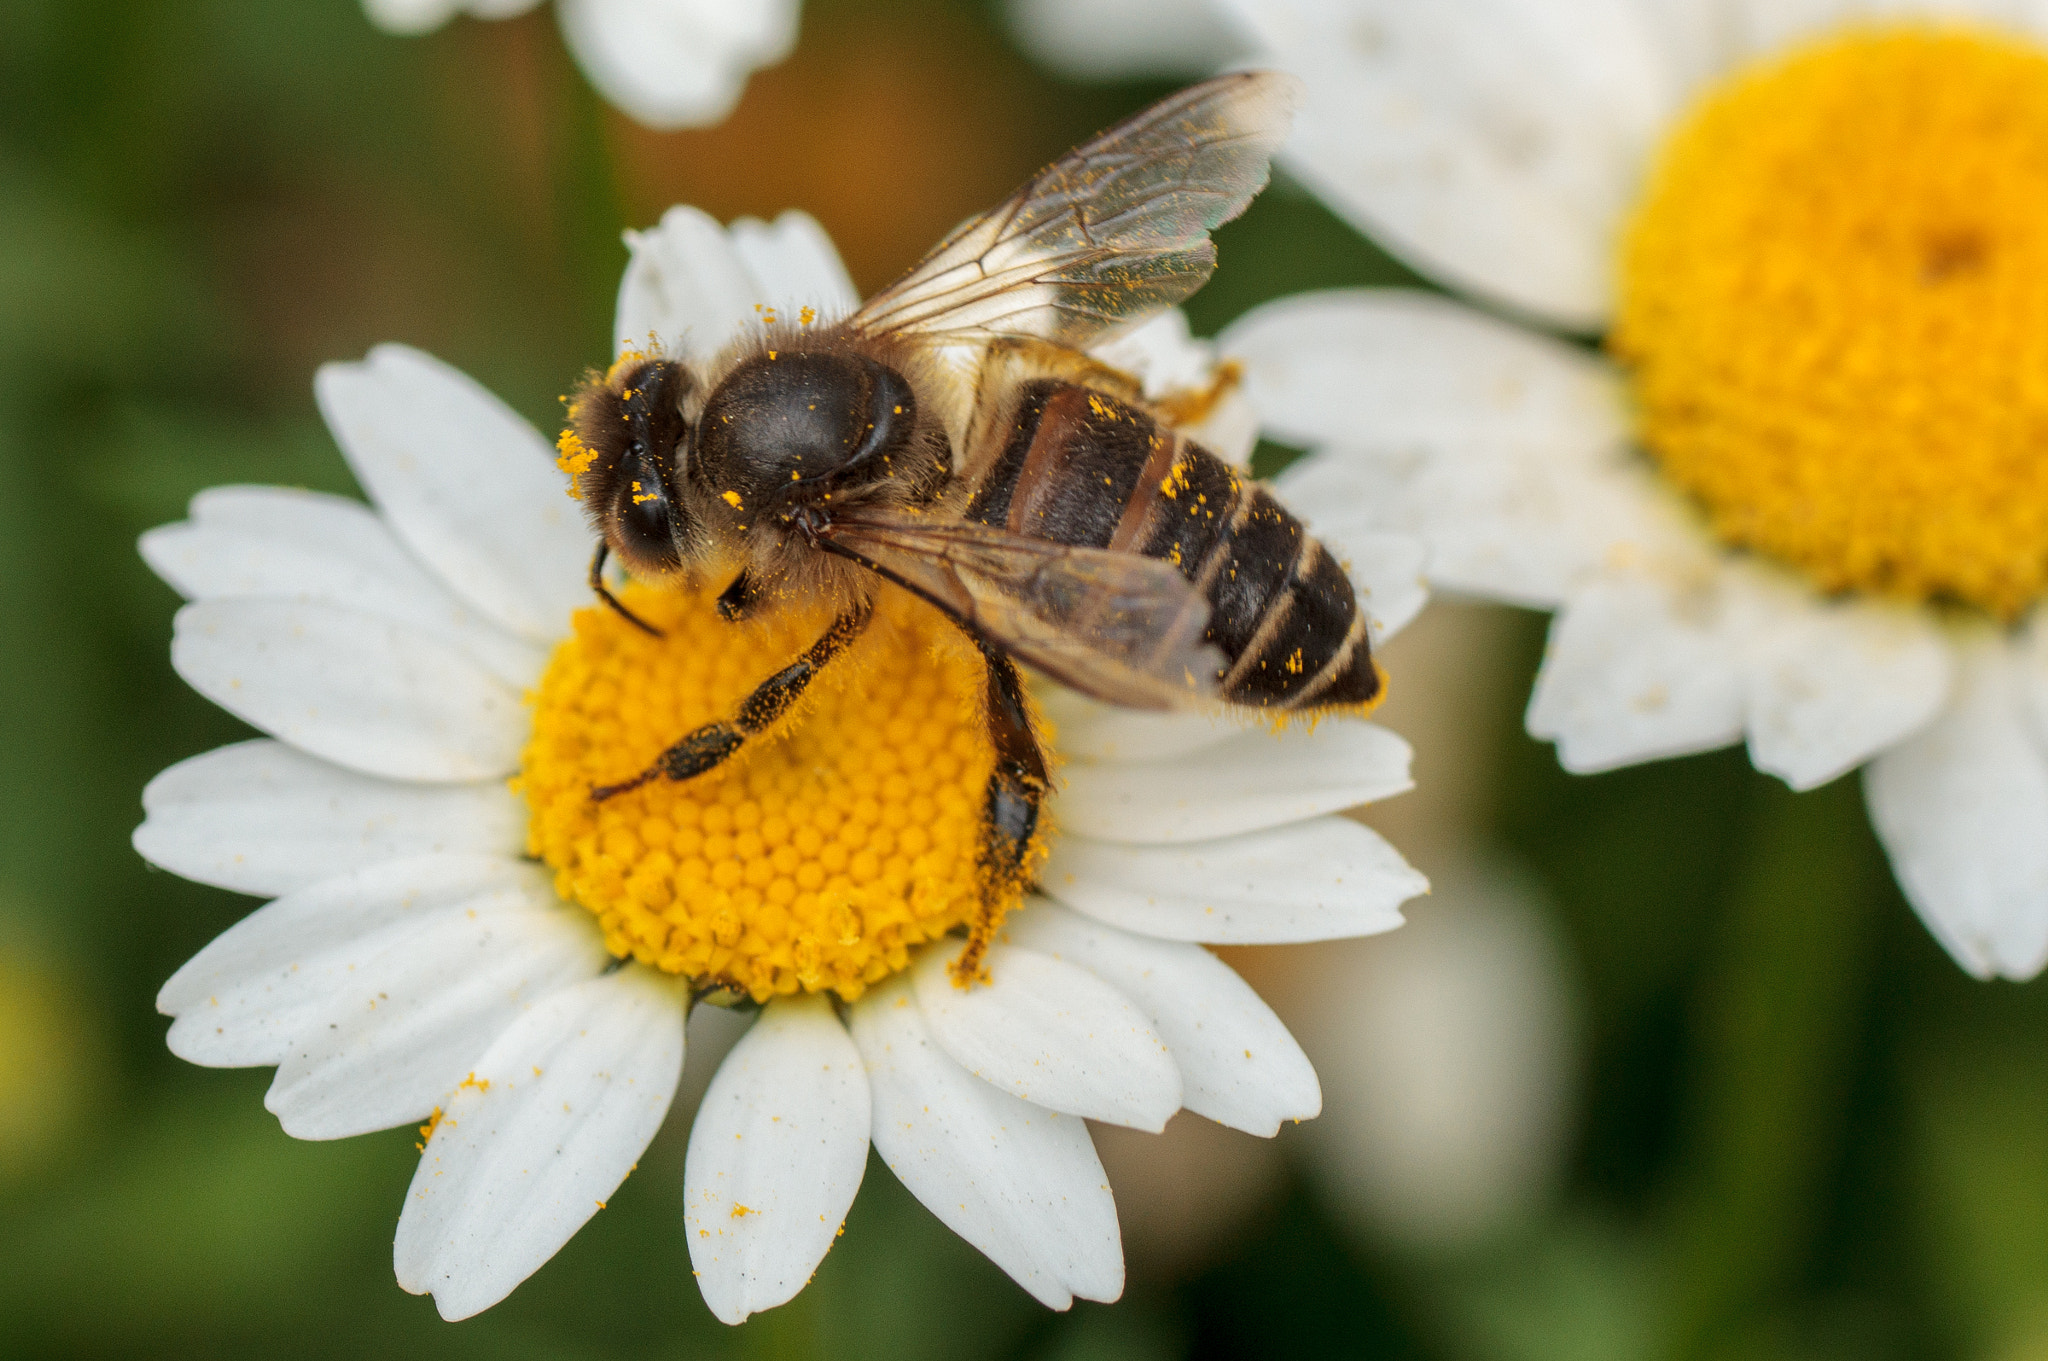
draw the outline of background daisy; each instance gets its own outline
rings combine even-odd
[[[784,59],[795,43],[800,0],[558,0],[556,7],[564,37],[583,71],[606,99],[649,128],[668,129],[714,123],[729,113],[753,71]],[[533,8],[540,0],[364,0],[365,12],[379,27],[401,34],[427,33],[460,14],[482,19],[511,18]]]
[[[1540,326],[1607,333],[1610,361],[1438,298],[1414,293],[1329,294],[1275,303],[1225,336],[1280,436],[1323,454],[1295,471],[1299,496],[1350,503],[1370,524],[1424,534],[1438,585],[1558,612],[1527,719],[1571,771],[1590,772],[1744,741],[1757,767],[1808,790],[1867,764],[1865,794],[1904,891],[1935,935],[1971,974],[2030,979],[2048,962],[2048,741],[2028,710],[2037,648],[2029,621],[2048,575],[2048,486],[2036,438],[2041,210],[2048,195],[2033,149],[2048,131],[2048,30],[2009,5],[1712,5],[1675,12],[1596,3],[1514,13],[1482,0],[1428,9],[1235,0],[1212,7],[1255,50],[1306,77],[1312,95],[1286,164],[1339,211],[1424,273]]]

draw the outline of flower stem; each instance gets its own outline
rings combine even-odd
[[[1818,1196],[1830,1171],[1849,1083],[1844,1062],[1865,997],[1873,946],[1871,903],[1877,897],[1865,813],[1853,779],[1800,795],[1760,778],[1747,864],[1735,878],[1716,957],[1707,964],[1693,1022],[1693,1077],[1664,1231],[1669,1250],[1667,1356],[1687,1358],[1738,1352],[1744,1327],[1801,1265],[1816,1230]]]

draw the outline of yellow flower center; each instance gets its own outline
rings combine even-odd
[[[736,626],[720,618],[708,593],[634,586],[625,594],[629,608],[665,631],[655,639],[602,606],[580,610],[542,678],[519,783],[530,805],[529,850],[554,869],[559,893],[595,913],[612,953],[759,1001],[793,992],[829,990],[848,1000],[909,963],[910,950],[974,919],[982,903],[981,811],[994,757],[981,707],[983,663],[952,627],[926,605],[895,592],[885,595],[865,636],[815,682],[792,716],[710,773],[684,782],[660,780],[598,803],[590,790],[644,771],[672,742],[701,724],[726,717],[754,686],[795,659],[823,631],[830,615],[798,610]]]
[[[1625,240],[1613,351],[1633,372],[1642,440],[1670,477],[1702,500],[1720,536],[1794,564],[1824,588],[1963,601],[2010,618],[2048,585],[2048,54],[2010,39],[1948,29],[1853,31],[1738,75],[1711,93],[1671,135]]]

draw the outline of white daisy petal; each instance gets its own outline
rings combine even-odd
[[[912,981],[900,974],[874,989],[851,1009],[851,1030],[869,1073],[874,1099],[873,1144],[898,1178],[933,1214],[1051,1309],[1066,1309],[1075,1297],[1111,1301],[1122,1293],[1123,1265],[1114,1201],[1082,1120],[1033,1106],[969,1075],[941,1050],[912,998]]]
[[[1400,903],[1428,890],[1428,883],[1377,832],[1341,817],[1320,817],[1267,830],[1190,845],[1140,846],[1110,845],[1071,833],[1059,838],[1041,876],[1045,892],[1097,920],[1155,938],[1223,944],[1293,943],[1375,934],[1401,925]]]
[[[1034,699],[1053,732],[1053,743],[1062,758],[1074,762],[1142,761],[1185,755],[1223,742],[1248,730],[1253,721],[1232,713],[1190,713],[1138,711],[1106,704],[1062,687],[1046,685],[1035,690]]]
[[[424,570],[369,507],[344,498],[286,488],[221,486],[201,493],[191,503],[191,521],[163,526],[145,533],[139,542],[143,557],[156,572],[190,600],[256,597],[330,604],[417,627],[464,648],[510,684],[524,687],[537,680],[546,658],[541,648],[508,634],[477,616]]]
[[[1621,389],[1613,371],[1575,347],[1525,331],[1433,295],[1381,289],[1336,291],[1292,297],[1255,309],[1226,330],[1218,344],[1245,365],[1247,393],[1274,437],[1321,448],[1276,478],[1276,492],[1334,544],[1347,547],[1387,529],[1420,536],[1430,543],[1429,577],[1438,585],[1541,606],[1559,604],[1572,585],[1619,546],[1654,533],[1658,520],[1643,507],[1637,481],[1620,473],[1632,456]]]
[[[692,1266],[707,1305],[721,1321],[732,1324],[791,1299],[809,1280],[837,1235],[863,1178],[872,1121],[872,1102],[860,1055],[827,999],[814,993],[772,1001],[718,1068],[691,1129],[684,1181],[684,1216]]]
[[[1194,753],[1154,760],[1067,766],[1055,810],[1063,825],[1084,829],[1092,839],[1121,843],[1186,843],[1279,826],[1395,795],[1409,788],[1410,747],[1399,736],[1371,724],[1333,719],[1311,732],[1294,728],[1275,734],[1262,729],[1242,733]]]
[[[187,604],[176,616],[172,656],[174,669],[195,690],[249,723],[302,749],[355,770],[400,780],[469,781],[509,774],[516,769],[527,726],[520,694],[459,648],[413,628],[338,608],[259,599],[234,599]]]
[[[676,1086],[683,1060],[685,998],[680,983],[648,968],[628,967],[556,992],[522,1014],[475,1063],[474,1076],[453,1093],[420,1159],[398,1226],[393,1258],[399,1285],[414,1293],[432,1293],[444,1319],[463,1319],[495,1304],[555,1254],[623,1181],[661,1124]]]
[[[1144,76],[1200,77],[1212,73],[1248,50],[1248,41],[1215,6],[1183,0],[1011,0],[1005,7],[1009,29],[1021,48],[1035,60],[1065,74],[1092,80],[1116,80]]]
[[[1589,773],[1651,759],[1717,748],[1741,739],[1746,708],[1739,633],[1727,628],[1713,578],[1687,583],[1638,574],[1609,573],[1576,590],[1555,621],[1526,715],[1530,734],[1557,742],[1559,762],[1574,773]]]
[[[405,346],[388,344],[374,348],[364,362],[324,364],[314,384],[321,411],[357,477],[401,540],[458,595],[490,619],[537,644],[552,642],[571,611],[589,602],[585,576],[594,541],[554,462],[551,443],[474,380],[430,356]]]
[[[1633,197],[1647,153],[1680,95],[1654,35],[1628,0],[1556,0],[1542,5],[1502,0],[1436,5],[1394,0],[1222,0],[1222,8],[1255,34],[1272,61],[1306,80],[1309,94],[1282,162],[1355,223],[1437,277],[1570,328],[1597,330],[1610,304],[1613,242],[1620,218]]]
[[[950,968],[956,949],[944,942],[926,949],[911,969],[916,995],[933,1037],[963,1068],[1003,1091],[1050,1110],[1158,1132],[1183,1103],[1179,1070],[1144,1014],[1112,986],[1086,970],[1027,949],[997,944],[987,952],[988,981],[964,988],[955,985]]]
[[[654,229],[625,233],[631,256],[621,283],[615,326],[616,339],[626,348],[643,347],[651,339],[672,353],[700,365],[708,363],[746,327],[757,324],[760,309],[777,303],[755,279],[724,228],[708,214],[691,206],[670,207]]]
[[[830,238],[811,215],[790,209],[768,224],[749,217],[734,221],[729,230],[732,246],[756,286],[770,303],[785,313],[795,313],[808,304],[827,321],[851,313],[861,300]]]
[[[339,1138],[426,1119],[507,1027],[526,1009],[560,989],[599,974],[610,959],[589,915],[555,902],[541,902],[522,910],[443,912],[405,932],[359,941],[343,976],[332,979],[322,1005],[322,1023],[301,1027],[264,1100],[288,1134],[301,1139]]]
[[[1200,1115],[1262,1137],[1274,1136],[1282,1121],[1310,1119],[1321,1110],[1321,1092],[1313,1067],[1277,1016],[1232,969],[1200,946],[1149,940],[1125,933],[1040,899],[1006,921],[1006,933],[1015,944],[1082,966],[1130,998],[1150,1019],[1170,1051],[1184,1084],[1183,1104]]]
[[[540,0],[364,0],[365,11],[372,22],[387,31],[405,34],[425,33],[439,27],[457,13],[466,13],[482,19],[507,18],[534,8]]]
[[[1795,789],[1808,789],[1829,782],[1922,727],[1936,715],[1949,690],[1951,669],[1948,645],[1925,610],[1865,598],[1837,602],[1817,600],[1805,585],[1758,569],[1730,574],[1727,587],[1742,597],[1736,606],[1746,615],[1748,747],[1756,768],[1779,776]]]
[[[246,893],[274,897],[382,861],[429,853],[466,851],[516,856],[524,853],[527,815],[521,800],[500,780],[456,785],[403,784],[364,775],[318,760],[277,741],[258,739],[220,748],[171,766],[142,791],[146,819],[133,835],[134,848],[153,864],[192,880]]]
[[[177,1018],[168,1038],[171,1050],[189,1061],[212,1067],[281,1063],[304,1033],[327,1024],[337,996],[354,996],[351,976],[359,965],[395,941],[408,940],[439,918],[506,913],[555,902],[545,870],[516,860],[477,855],[441,855],[389,861],[291,893],[249,915],[207,945],[166,982],[157,997],[158,1010]]]
[[[582,69],[608,100],[651,128],[668,129],[717,123],[732,109],[753,69],[780,61],[795,43],[798,13],[796,0],[557,0],[562,29]]]
[[[2048,959],[2048,747],[2030,721],[2023,664],[2013,646],[1988,627],[1958,637],[1956,685],[1945,710],[1927,727],[1875,759],[1865,771],[1865,797],[1899,882],[1927,926],[1964,968],[1979,977],[2033,978]]]

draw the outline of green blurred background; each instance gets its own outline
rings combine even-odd
[[[605,355],[622,229],[687,200],[723,218],[806,207],[833,233],[859,286],[872,289],[1042,161],[1167,88],[1062,84],[1018,55],[992,6],[960,0],[809,0],[796,55],[754,79],[736,115],[715,130],[654,135],[602,107],[567,60],[548,12],[400,40],[373,31],[355,0],[0,0],[0,1042],[0,1350],[25,1356],[988,1357],[1342,1356],[1482,1359],[2048,1357],[2048,999],[2039,988],[1971,983],[1940,953],[1900,899],[1866,827],[1854,778],[1796,799],[1731,752],[1588,780],[1565,776],[1517,722],[1543,633],[1537,616],[1464,609],[1487,645],[1450,653],[1441,776],[1470,789],[1471,834],[1529,875],[1572,979],[1575,1064],[1563,1168],[1525,1212],[1453,1247],[1422,1248],[1363,1223],[1294,1129],[1244,1201],[1182,1252],[1134,1251],[1125,1301],[1046,1314],[873,1167],[843,1238],[799,1301],[734,1330],[715,1324],[695,1295],[679,1223],[683,1123],[675,1120],[607,1210],[506,1304],[459,1326],[392,1284],[389,1240],[414,1155],[410,1130],[316,1146],[286,1139],[260,1104],[270,1073],[199,1071],[169,1057],[151,998],[174,967],[253,904],[146,868],[127,846],[143,783],[164,766],[244,733],[172,676],[166,651],[175,596],[143,570],[132,543],[208,484],[255,480],[354,491],[310,399],[313,368],[395,338],[468,369],[546,429],[566,383]],[[1281,183],[1220,236],[1223,270],[1189,310],[1206,335],[1258,301],[1305,288],[1413,280],[1302,194]],[[1233,954],[1288,1013],[1290,951]],[[1193,1175],[1143,1194],[1199,1203],[1213,1188]],[[1209,1156],[1267,1160],[1270,1147],[1232,1135]]]

